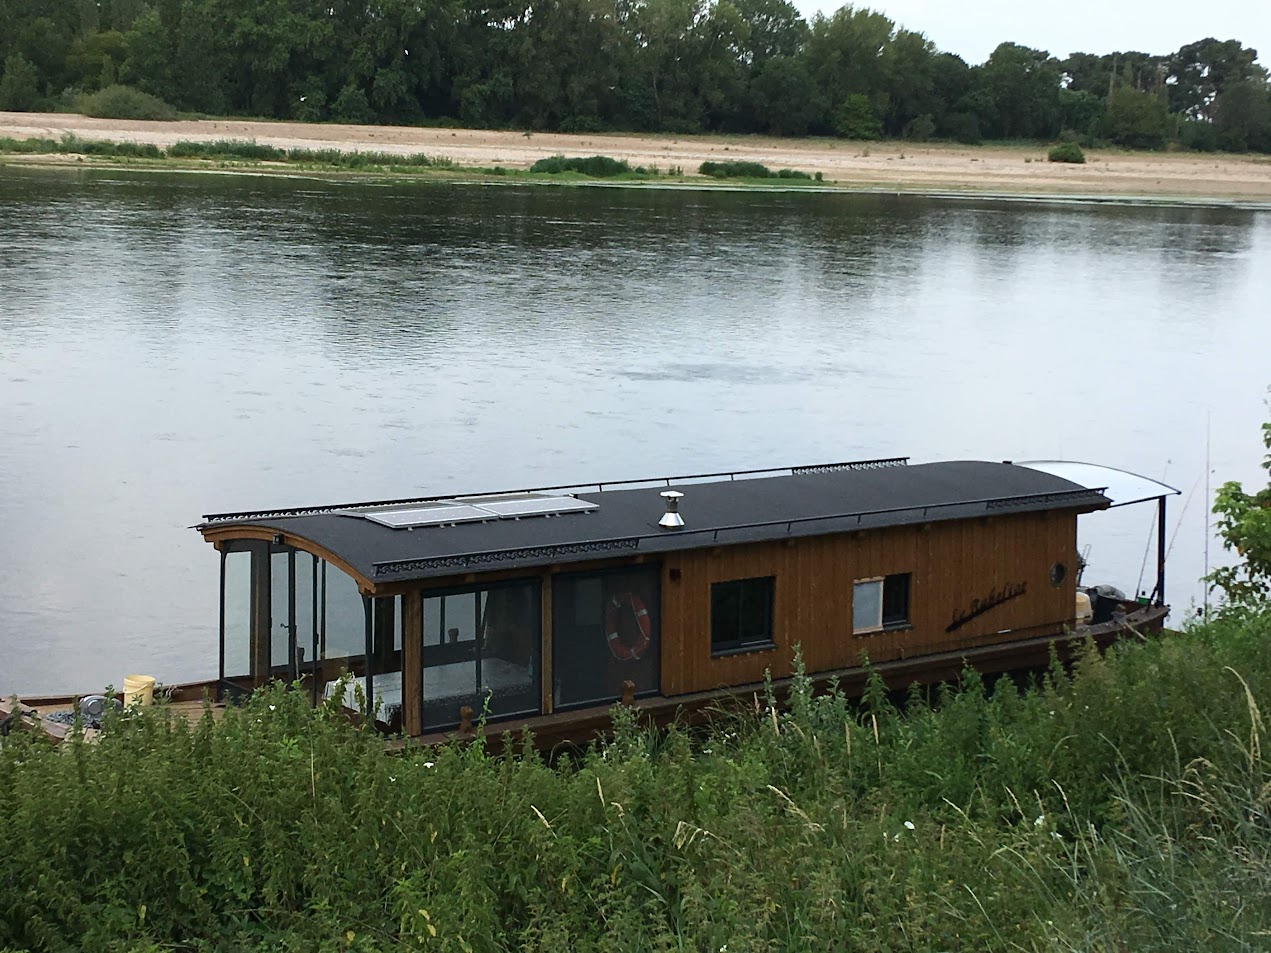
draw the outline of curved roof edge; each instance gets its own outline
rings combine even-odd
[[[1112,501],[1111,506],[1116,507],[1180,494],[1180,490],[1156,480],[1127,471],[1102,465],[1073,461],[1047,460],[1016,461],[1016,465],[1031,468],[1072,482],[1089,489],[1099,489]]]

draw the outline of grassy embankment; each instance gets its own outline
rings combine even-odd
[[[96,742],[55,750],[29,736],[5,740],[0,757],[0,949],[374,950],[405,947],[446,950],[1105,950],[1265,949],[1271,942],[1271,776],[1258,701],[1271,697],[1271,614],[1085,657],[1071,676],[1057,669],[1023,695],[1007,683],[989,693],[973,675],[931,708],[916,701],[902,714],[878,691],[858,705],[796,691],[790,711],[733,712],[704,734],[648,732],[623,722],[613,742],[551,766],[533,754],[493,757],[479,745],[385,755],[376,738],[278,688],[215,722],[166,721],[162,707],[121,718]]]
[[[63,155],[147,165],[186,167],[195,164],[225,169],[277,167],[281,165],[299,171],[331,171],[406,174],[435,173],[572,181],[599,179],[626,182],[683,180],[683,169],[673,166],[663,171],[655,167],[637,166],[605,156],[576,157],[554,156],[539,160],[528,170],[501,167],[464,167],[443,156],[331,149],[283,149],[251,141],[221,140],[206,142],[180,141],[166,148],[151,144],[84,139],[68,135],[60,139],[0,137],[0,155]],[[781,181],[783,185],[813,182],[814,176],[790,168],[772,171],[757,162],[706,162],[698,171],[709,178],[754,182]],[[819,172],[814,181],[823,181]]]

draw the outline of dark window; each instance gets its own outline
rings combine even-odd
[[[910,617],[910,573],[888,575],[884,580],[883,591],[882,624],[886,628],[909,625]]]
[[[422,662],[423,727],[428,730],[450,727],[460,722],[460,708],[470,706],[477,717],[486,711],[491,719],[541,711],[539,654],[541,630],[540,586],[537,580],[455,590],[440,594],[425,592],[422,598]]]
[[[711,626],[712,652],[716,654],[735,650],[772,644],[774,577],[770,576],[714,583],[711,592]]]
[[[603,704],[620,699],[625,681],[632,681],[637,695],[656,693],[660,685],[659,633],[660,567],[644,567],[595,573],[559,575],[552,580],[554,704],[558,707]]]
[[[910,586],[910,574],[906,573],[855,581],[853,596],[853,632],[865,633],[906,626],[909,622]]]

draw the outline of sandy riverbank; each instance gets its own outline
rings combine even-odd
[[[819,139],[790,140],[757,137],[527,134],[518,132],[227,120],[158,122],[94,119],[74,114],[0,113],[0,137],[60,137],[66,133],[89,139],[142,142],[165,146],[183,140],[249,139],[282,148],[331,148],[445,156],[461,166],[525,168],[544,156],[601,154],[664,170],[675,166],[692,174],[703,160],[753,160],[775,169],[788,167],[811,173],[820,172],[834,185],[909,190],[963,190],[1041,195],[1059,194],[1114,195],[1271,201],[1271,157],[1158,153],[1089,152],[1084,166],[1047,163],[1043,148],[900,143],[867,143]]]

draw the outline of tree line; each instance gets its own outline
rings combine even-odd
[[[1254,50],[1235,40],[1202,39],[1170,53],[1075,53],[1064,59],[1014,43],[1001,43],[985,62],[974,66],[876,11],[849,6],[805,20],[788,0],[0,0],[0,109],[72,109],[79,96],[123,83],[189,112],[316,121],[422,124],[576,132],[617,130],[677,133],[716,132],[962,141],[1071,139],[1141,148],[1182,147],[1271,152],[1271,86]]]

